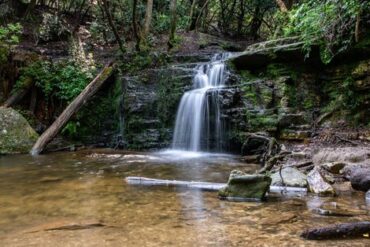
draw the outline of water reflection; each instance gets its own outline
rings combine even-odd
[[[129,176],[140,176],[167,179],[219,182],[226,182],[230,170],[238,168],[252,171],[257,170],[257,166],[240,163],[235,156],[215,155],[176,160],[168,154],[148,153],[113,153],[97,152],[59,153],[35,157],[26,155],[12,156],[0,156],[0,236],[1,246],[192,246],[300,246],[366,246],[367,239],[358,239],[350,241],[308,242],[299,238],[299,233],[307,227],[358,220],[369,220],[369,208],[366,204],[363,193],[348,194],[342,197],[322,198],[310,195],[306,197],[285,197],[275,196],[264,203],[241,203],[220,201],[215,193],[171,188],[162,188],[129,186],[125,184],[123,178]],[[352,217],[332,217],[320,215],[311,211],[318,207],[325,209],[342,209],[361,212]],[[104,226],[78,230],[46,230],[50,228],[76,222],[103,222]]]

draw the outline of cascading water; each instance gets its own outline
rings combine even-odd
[[[220,106],[218,100],[218,89],[223,87],[226,79],[225,59],[231,56],[229,53],[215,55],[209,63],[200,65],[196,67],[196,73],[193,79],[193,90],[186,92],[181,99],[177,114],[173,140],[172,148],[178,150],[196,151],[209,150],[211,141],[214,150],[221,151],[222,146],[223,128],[220,113]]]

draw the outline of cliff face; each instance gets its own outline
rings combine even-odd
[[[243,53],[238,57],[229,62],[230,74],[225,87],[217,92],[222,115],[222,119],[226,138],[223,145],[226,151],[240,152],[241,146],[248,134],[252,132],[265,132],[282,140],[297,141],[305,141],[313,137],[321,129],[340,128],[343,133],[356,127],[357,134],[353,135],[352,131],[349,139],[364,138],[370,138],[368,130],[370,117],[370,65],[369,46],[365,44],[334,60],[331,64],[325,65],[321,63],[317,53],[313,52],[311,58],[304,60],[304,56],[299,48],[280,49],[276,51]],[[191,88],[191,80],[195,64],[188,64],[180,63],[170,65],[162,69],[147,71],[135,77],[125,78],[124,106],[123,110],[124,120],[124,138],[129,148],[139,149],[164,148],[170,146],[178,103],[183,93]],[[209,90],[209,94],[215,93]]]

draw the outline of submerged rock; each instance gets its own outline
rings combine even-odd
[[[322,165],[324,169],[334,174],[339,174],[341,169],[343,169],[346,165],[346,163],[342,162],[329,162],[331,163],[326,163]]]
[[[350,178],[351,184],[353,189],[362,191],[366,192],[366,191],[370,190],[370,168],[359,168],[359,169],[352,173],[352,174]]]
[[[11,108],[6,108],[0,107],[0,154],[28,153],[37,139],[38,135],[29,124],[25,118],[20,114],[16,111]]]
[[[266,193],[268,190],[271,183],[271,179],[268,175],[252,174],[246,174],[240,171],[235,170],[231,172],[227,185],[227,186],[219,191],[219,196],[222,198],[250,199],[255,200],[260,200],[264,198]]]
[[[274,173],[271,177],[272,179],[272,185],[282,186],[299,187],[306,187],[307,185],[307,176],[301,172],[297,169],[292,167],[286,167],[281,170],[281,177],[279,172]]]
[[[309,190],[314,193],[325,196],[326,195],[335,195],[335,191],[333,187],[328,183],[326,181],[323,176],[322,176],[318,167],[315,167],[307,176],[307,183],[308,181]]]

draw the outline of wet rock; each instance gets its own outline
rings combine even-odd
[[[267,218],[263,218],[258,221],[259,224],[269,226],[276,226],[276,225],[292,223],[296,221],[297,221],[298,217],[297,215],[291,212],[280,212],[277,214],[273,214],[271,213]]]
[[[314,153],[313,160],[314,164],[319,165],[326,163],[333,162],[343,162],[358,163],[363,162],[369,159],[370,157],[370,148],[364,147],[346,147],[342,148],[326,148],[320,149],[320,151],[315,154]]]
[[[258,162],[258,157],[260,156],[256,155],[246,155],[248,156],[243,156],[242,159],[244,162],[249,163],[254,163]]]
[[[37,139],[38,135],[32,128],[24,117],[16,111],[10,108],[6,108],[0,107],[0,154],[28,153]]]
[[[285,129],[280,132],[280,134],[279,138],[282,140],[300,141],[302,141],[310,137],[311,134],[310,131],[302,130],[297,130]]]
[[[339,174],[342,169],[346,166],[346,163],[342,162],[332,162],[330,163],[326,163],[322,165],[323,168],[328,171],[334,174]]]
[[[271,178],[266,175],[250,174],[246,174],[240,171],[235,170],[231,172],[227,185],[227,186],[219,191],[219,196],[222,198],[236,198],[245,199],[260,200],[264,198],[266,193],[268,190],[271,183]]]
[[[346,209],[329,209],[321,208],[317,208],[312,210],[313,213],[324,216],[343,217],[352,217],[366,214],[366,211],[344,210]]]
[[[306,187],[307,185],[307,179],[306,175],[301,172],[297,169],[292,167],[286,167],[281,170],[281,177],[279,172],[274,173],[271,177],[272,179],[272,185],[282,186],[299,187]]]
[[[254,134],[249,134],[251,135],[248,135],[246,140],[243,144],[242,149],[242,155],[261,155],[268,151],[271,148],[271,152],[270,155],[273,155],[279,152],[280,146],[271,138],[267,136]],[[272,146],[270,148],[270,143]]]
[[[279,116],[279,123],[278,121],[279,128],[283,129],[284,128],[288,128],[299,125],[303,125],[307,123],[307,122],[304,115],[305,114],[299,113],[295,114],[283,114]]]
[[[347,182],[337,182],[333,184],[333,187],[336,192],[343,193],[349,192],[353,191],[351,184],[348,180]]]
[[[350,178],[351,186],[352,184],[353,189],[362,191],[366,192],[366,191],[370,190],[370,168],[364,168],[362,169],[360,168],[353,172]]]
[[[333,187],[328,183],[327,182],[321,174],[319,169],[320,168],[316,167],[307,175],[307,179],[309,190],[312,192],[323,196],[328,195],[335,195],[335,191]]]
[[[365,199],[368,201],[370,201],[370,190],[368,191],[367,192],[365,196]]]

